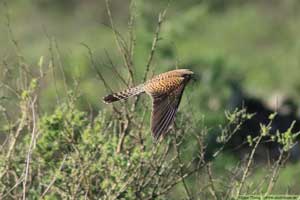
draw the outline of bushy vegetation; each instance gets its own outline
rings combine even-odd
[[[241,193],[243,186],[247,183],[248,187],[246,191],[257,186],[251,186],[252,180],[246,180],[254,161],[254,154],[263,137],[267,137],[272,123],[266,126],[262,125],[259,137],[248,139],[249,145],[253,147],[249,157],[241,163],[229,163],[237,174],[224,173],[223,166],[217,158],[221,155],[226,143],[233,137],[241,123],[252,117],[243,110],[227,114],[228,126],[222,127],[218,138],[218,147],[211,156],[207,149],[207,128],[195,129],[195,124],[182,120],[178,126],[163,142],[153,143],[148,130],[148,125],[138,124],[139,128],[125,128],[123,120],[131,120],[125,123],[135,124],[140,117],[128,118],[114,118],[103,111],[96,115],[94,119],[89,119],[86,113],[78,110],[75,105],[77,98],[70,92],[68,101],[58,106],[52,114],[39,117],[36,111],[36,96],[32,99],[33,93],[23,92],[24,96],[21,103],[29,106],[24,108],[22,116],[16,125],[17,129],[6,129],[11,132],[2,148],[1,161],[1,198],[10,199],[20,198],[35,199],[41,198],[52,199],[159,199],[177,198],[172,195],[172,191],[181,190],[185,191],[181,198],[224,198],[232,198],[237,196]],[[263,185],[266,189],[258,191],[268,194],[276,183],[279,170],[286,157],[286,153],[296,141],[290,129],[284,133],[280,133],[273,138],[284,145],[282,153],[267,176]],[[122,134],[126,132],[127,136],[120,148],[120,142],[124,139]],[[187,115],[183,117],[190,120],[192,116]],[[36,85],[31,83],[30,88]]]
[[[297,1],[264,3],[257,1],[197,1],[193,0],[177,2],[153,1],[79,1],[75,0],[45,1],[17,2],[7,2],[0,7],[2,25],[0,35],[1,48],[0,81],[0,199],[193,199],[232,199],[244,194],[258,195],[262,198],[272,194],[298,194],[299,176],[299,162],[294,163],[288,162],[290,151],[297,143],[297,134],[294,130],[294,122],[286,131],[277,131],[274,136],[272,123],[278,113],[269,115],[269,123],[261,124],[256,136],[248,136],[246,142],[249,148],[242,158],[238,159],[226,145],[237,134],[242,124],[253,117],[256,113],[249,113],[244,109],[235,109],[228,111],[228,100],[231,93],[230,82],[235,81],[243,84],[248,93],[266,99],[274,92],[282,91],[295,99],[299,98],[299,82],[297,76],[299,72],[297,39],[300,32],[296,26],[299,13],[295,11],[300,5]],[[142,96],[111,105],[103,105],[100,100],[104,94],[142,82],[154,74],[178,67],[191,69],[202,77],[196,82],[190,83],[185,92],[174,127],[164,139],[156,144],[152,139],[149,126],[151,103],[148,98]],[[261,146],[266,140],[279,143],[280,153],[275,159],[261,161],[256,155],[261,155]],[[34,20],[25,26],[28,19]]]

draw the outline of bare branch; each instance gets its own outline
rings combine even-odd
[[[37,123],[35,107],[36,105],[37,96],[35,96],[30,104],[30,106],[32,114],[32,123],[33,127],[32,128],[31,139],[27,155],[26,164],[25,172],[24,176],[23,185],[23,200],[26,200],[26,186],[29,170],[29,168],[31,160],[31,156],[33,148],[34,142],[35,144],[34,140],[36,139]]]
[[[159,38],[161,30],[162,23],[164,22],[167,11],[169,7],[171,1],[169,0],[167,5],[165,9],[160,13],[159,13],[157,26],[156,29],[152,43],[152,45],[148,59],[146,66],[146,67],[143,80],[145,82],[147,79],[148,74],[150,70],[150,68],[154,55],[157,45],[158,42],[160,38]]]

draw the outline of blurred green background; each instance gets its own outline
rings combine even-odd
[[[154,63],[155,73],[159,73],[173,68],[178,60],[180,67],[187,67],[199,72],[208,71],[218,64],[220,74],[215,76],[231,75],[243,81],[245,89],[253,95],[268,99],[273,92],[280,92],[299,99],[300,86],[299,77],[299,55],[300,51],[299,31],[300,15],[298,11],[300,4],[297,0],[282,1],[278,0],[258,1],[231,0],[227,1],[222,0],[204,1],[188,0],[190,1],[173,1],[168,11],[166,21],[162,28],[162,33]],[[14,37],[18,42],[21,54],[33,65],[37,64],[42,55],[46,61],[50,59],[49,50],[49,40],[55,39],[58,45],[64,69],[67,73],[67,77],[70,82],[73,76],[81,80],[80,86],[91,103],[96,107],[100,106],[98,99],[105,94],[100,82],[96,80],[95,71],[91,68],[87,50],[80,43],[85,43],[94,51],[98,66],[107,76],[111,76],[111,72],[100,63],[109,63],[104,51],[106,50],[119,70],[125,69],[121,62],[111,29],[110,29],[104,1],[90,0],[86,1],[74,0],[53,1],[47,0],[32,0],[30,1],[8,1],[0,5],[0,39],[1,47],[0,52],[1,58],[7,60],[14,59],[14,53],[7,26],[8,17]],[[156,27],[158,13],[165,8],[167,1],[157,1],[136,1],[135,6],[130,7],[136,11],[136,28],[135,70],[137,74],[143,72],[151,46],[152,38]],[[112,14],[118,31],[126,36],[129,17],[130,1],[115,0],[111,2]],[[44,91],[47,98],[51,98],[51,83],[48,83]],[[110,81],[116,90],[125,87],[116,82]]]
[[[157,74],[178,67],[191,69],[202,76],[201,81],[191,84],[187,90],[179,109],[191,111],[197,120],[203,118],[207,126],[216,126],[224,121],[224,111],[227,107],[231,92],[228,80],[233,80],[239,83],[247,94],[258,98],[268,103],[274,95],[291,97],[297,103],[300,99],[300,2],[296,0],[283,1],[279,0],[186,0],[184,1],[172,1],[163,24],[157,50],[151,68]],[[109,67],[110,59],[119,71],[125,75],[126,71],[116,45],[107,14],[104,0],[31,0],[27,1],[16,0],[12,1],[1,1],[0,8],[0,58],[2,62],[0,68],[2,81],[19,85],[13,78],[18,71],[19,63],[24,59],[30,68],[37,74],[40,70],[38,64],[43,59],[45,69],[54,56],[56,75],[55,80],[49,74],[42,86],[40,104],[43,112],[51,113],[56,104],[57,99],[64,98],[65,91],[61,69],[65,74],[66,82],[69,88],[78,88],[81,94],[79,108],[88,111],[97,111],[105,106],[100,100],[106,93],[103,83],[99,80],[91,62],[87,48],[83,44],[88,45],[93,52],[96,66],[105,76],[107,81],[116,92],[125,87]],[[157,0],[137,0],[132,3],[127,0],[111,0],[111,7],[112,14],[116,29],[126,38],[128,38],[128,23],[131,11],[135,14],[136,20],[134,28],[136,43],[134,58],[134,71],[138,83],[142,80],[158,19],[158,14],[167,6],[167,1]],[[285,170],[281,178],[289,180],[298,173],[299,164],[295,163]],[[220,168],[225,168],[233,157],[220,158]],[[8,90],[0,90],[0,96],[12,96]],[[287,189],[279,184],[276,191],[284,193]],[[14,109],[14,99],[4,102]],[[4,71],[7,67],[9,71],[4,77]],[[259,172],[257,176],[263,176],[263,172]]]

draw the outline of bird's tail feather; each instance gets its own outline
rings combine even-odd
[[[110,103],[121,100],[126,99],[131,96],[134,96],[139,95],[139,94],[144,92],[144,88],[142,83],[141,85],[135,86],[137,87],[130,88],[121,92],[111,94],[104,97],[103,100],[106,103]]]

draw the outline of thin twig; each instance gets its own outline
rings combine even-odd
[[[60,100],[58,92],[57,82],[55,68],[55,57],[53,47],[53,40],[50,36],[46,28],[44,26],[43,28],[44,32],[48,40],[49,44],[48,51],[49,49],[50,57],[49,68],[51,71],[53,82],[54,88],[55,90],[56,100],[59,105],[60,101]]]
[[[121,135],[119,139],[117,147],[116,152],[119,153],[122,151],[126,135],[127,136],[129,132],[129,130],[130,120],[126,119],[122,127],[122,130]]]
[[[66,75],[64,74],[66,74],[64,69],[63,66],[60,54],[60,51],[59,46],[56,39],[54,39],[54,45],[56,52],[58,64],[60,70],[62,75],[63,83],[66,94],[68,90],[67,83]]]
[[[22,175],[16,182],[16,184],[12,187],[2,196],[0,196],[0,199],[3,199],[7,196],[17,187],[23,182],[24,178]]]
[[[143,81],[144,83],[147,79],[148,75],[150,71],[150,67],[157,47],[157,43],[158,43],[161,30],[161,28],[162,24],[165,19],[166,14],[168,9],[170,5],[171,0],[169,0],[167,5],[165,9],[160,13],[159,13],[157,25],[155,33],[153,39],[151,48],[146,65],[145,73],[144,74]],[[138,103],[140,99],[140,96],[137,96],[134,102],[131,110],[135,110],[136,106]]]
[[[34,142],[37,129],[36,124],[37,123],[36,118],[35,103],[36,105],[37,96],[35,96],[32,101],[30,107],[31,107],[32,115],[32,126],[33,124],[32,130],[31,139],[27,155],[26,164],[25,172],[24,176],[23,185],[23,200],[26,200],[26,187],[27,179],[29,171],[29,168],[31,160],[31,156]]]
[[[175,130],[175,132],[174,147],[176,152],[176,156],[179,163],[180,173],[181,178],[184,174],[183,167],[184,165],[181,158],[180,153],[180,143],[176,143],[178,142],[177,139],[177,135]],[[182,178],[182,183],[188,200],[192,200],[193,199],[191,194],[186,183],[185,178]]]
[[[133,59],[134,54],[134,50],[136,43],[136,38],[134,30],[134,28],[136,17],[136,10],[135,12],[136,7],[135,0],[132,0],[130,6],[130,18],[128,26],[129,34],[129,47],[130,57],[132,61]]]
[[[112,60],[110,56],[106,50],[105,49],[105,54],[107,58],[109,61],[111,67],[109,68],[112,69],[112,70],[122,82],[122,83],[128,87],[130,86],[128,84],[118,71],[116,68],[116,66],[114,65]]]
[[[90,47],[86,44],[85,43],[81,43],[81,45],[85,47],[88,51],[88,53],[92,66],[94,69],[97,75],[104,85],[107,91],[109,92],[113,92],[113,91],[109,85],[106,81],[104,77],[97,67],[96,63],[94,59],[93,52]]]
[[[17,140],[18,139],[21,132],[26,124],[27,114],[28,114],[25,108],[21,108],[22,114],[20,121],[20,122],[17,129],[15,134],[11,139],[7,154],[6,155],[6,159],[8,163],[9,161],[16,144]],[[23,104],[24,107],[26,103],[24,100],[23,102],[20,103]],[[0,177],[1,179],[1,175]]]
[[[161,27],[164,20],[171,1],[169,0],[167,5],[165,9],[160,13],[159,13],[157,26],[156,29],[152,43],[152,44],[150,52],[146,66],[146,67],[143,80],[145,82],[147,79],[148,74],[150,70],[150,68],[154,55],[157,45],[158,42],[160,38],[159,38],[161,30]]]
[[[207,171],[209,179],[210,185],[210,191],[214,199],[216,200],[218,199],[216,193],[216,191],[213,178],[212,175],[211,167],[211,163],[210,163],[208,164],[207,165]]]
[[[279,157],[277,161],[276,162],[275,166],[273,170],[272,175],[269,182],[267,190],[265,194],[265,197],[272,192],[272,190],[275,184],[278,177],[279,171],[281,167],[283,164],[282,159],[283,161],[284,155],[283,157],[284,153],[284,149],[283,151],[282,149]]]
[[[113,31],[115,39],[115,41],[117,45],[119,51],[123,58],[125,66],[127,67],[129,74],[130,80],[133,84],[135,82],[134,79],[134,75],[132,67],[132,58],[130,57],[130,53],[128,53],[128,51],[126,47],[126,43],[124,41],[122,44],[119,38],[118,33],[115,28],[111,12],[110,5],[110,0],[106,0],[106,8],[107,12],[110,22],[111,28]]]
[[[259,134],[261,135],[259,136],[257,142],[256,140],[255,146],[254,146],[248,159],[248,161],[245,169],[241,180],[237,188],[237,193],[236,191],[235,199],[238,199],[241,192],[243,186],[245,182],[246,178],[248,175],[250,168],[250,167],[253,162],[253,158],[258,146],[260,143],[263,137],[263,134]]]

